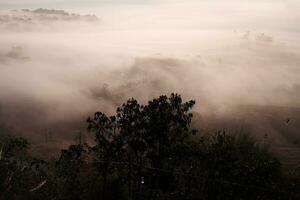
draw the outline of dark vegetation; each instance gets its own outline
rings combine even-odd
[[[116,115],[110,117],[100,112],[96,112],[94,116],[87,120],[89,131],[94,135],[95,141],[94,145],[83,143],[80,139],[78,144],[72,145],[67,150],[62,150],[59,159],[46,161],[34,158],[27,151],[29,144],[25,139],[13,137],[5,127],[0,130],[0,199],[56,199],[60,200],[99,199],[130,199],[134,200],[143,199],[254,199],[299,199],[300,179],[300,169],[283,172],[280,162],[270,153],[266,147],[258,145],[248,135],[230,135],[221,130],[213,135],[206,135],[190,128],[192,117],[191,109],[195,103],[194,101],[183,102],[181,97],[174,93],[170,97],[164,96],[152,100],[146,105],[140,105],[136,100],[131,99],[117,109]]]

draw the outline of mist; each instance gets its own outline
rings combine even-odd
[[[289,108],[298,108],[300,101],[300,67],[299,34],[300,4],[293,1],[230,1],[210,2],[206,1],[196,2],[165,1],[161,3],[104,4],[97,7],[94,2],[85,4],[64,4],[58,7],[66,11],[58,11],[47,3],[49,10],[24,5],[26,10],[1,9],[0,18],[0,95],[1,115],[5,117],[5,122],[24,135],[35,135],[37,141],[42,139],[41,132],[50,127],[63,127],[58,131],[61,136],[78,129],[84,129],[84,120],[97,110],[113,114],[116,108],[129,98],[133,97],[144,103],[156,96],[173,92],[181,94],[186,100],[195,99],[197,103],[194,111],[204,115],[231,116],[244,106],[269,106]],[[17,3],[6,7],[15,8]]]

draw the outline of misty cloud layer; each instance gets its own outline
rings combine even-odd
[[[236,5],[230,2],[221,14],[217,14],[221,7],[214,7],[213,15],[209,11],[213,5],[205,4],[208,11],[195,9],[194,3],[179,5],[150,6],[149,8],[129,7],[127,11],[120,11],[119,15],[114,12],[110,15],[108,11],[99,16],[100,20],[93,15],[84,15],[70,14],[65,11],[43,10],[3,11],[0,15],[0,97],[1,111],[9,121],[29,132],[34,129],[52,126],[54,124],[83,120],[94,111],[99,110],[112,114],[117,106],[131,97],[136,98],[144,103],[156,96],[173,92],[181,93],[185,99],[195,99],[197,103],[195,111],[202,113],[227,113],[242,105],[249,105],[295,107],[300,107],[300,68],[299,33],[295,23],[300,19],[294,8],[289,9],[290,4],[275,4],[273,10],[264,3],[253,3],[248,11],[240,2]],[[254,22],[265,10],[269,11],[264,17],[265,21]],[[283,19],[278,13],[283,10],[287,15]],[[271,17],[279,20],[270,25]],[[235,19],[238,12],[242,19]]]

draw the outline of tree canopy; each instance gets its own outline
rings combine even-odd
[[[189,200],[204,199],[297,199],[299,184],[299,170],[293,172],[292,178],[282,172],[280,162],[265,148],[258,145],[248,135],[231,135],[221,131],[211,135],[204,135],[191,128],[192,116],[192,109],[195,103],[193,100],[184,102],[179,94],[172,94],[168,96],[161,96],[150,101],[145,105],[140,105],[136,99],[130,99],[118,108],[114,116],[108,116],[101,112],[97,112],[87,120],[88,129],[94,136],[96,144],[76,144],[61,152],[60,159],[53,161],[42,161],[31,157],[25,152],[28,144],[23,138],[10,138],[1,146],[0,169],[1,186],[0,191],[0,199],[81,199],[128,199],[132,200],[145,199],[185,199]]]

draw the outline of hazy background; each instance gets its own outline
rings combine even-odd
[[[227,1],[189,0],[184,1],[128,0],[102,1],[90,0],[86,1],[62,0],[12,0],[8,1],[0,0],[0,102],[3,121],[12,129],[20,134],[32,137],[35,142],[44,141],[44,134],[50,130],[62,139],[85,128],[84,120],[97,109],[113,115],[116,107],[132,96],[144,102],[158,95],[178,92],[187,100],[192,98],[196,100],[196,122],[204,127],[225,127],[231,124],[239,128],[247,125],[248,130],[254,132],[262,137],[266,134],[272,135],[274,142],[283,143],[287,141],[286,136],[292,137],[291,142],[298,140],[300,92],[300,60],[299,41],[300,5],[297,1],[269,0],[261,1],[231,0]],[[46,10],[32,11],[39,8],[54,9],[62,9],[69,14]],[[292,118],[290,125],[285,122],[286,118]]]

